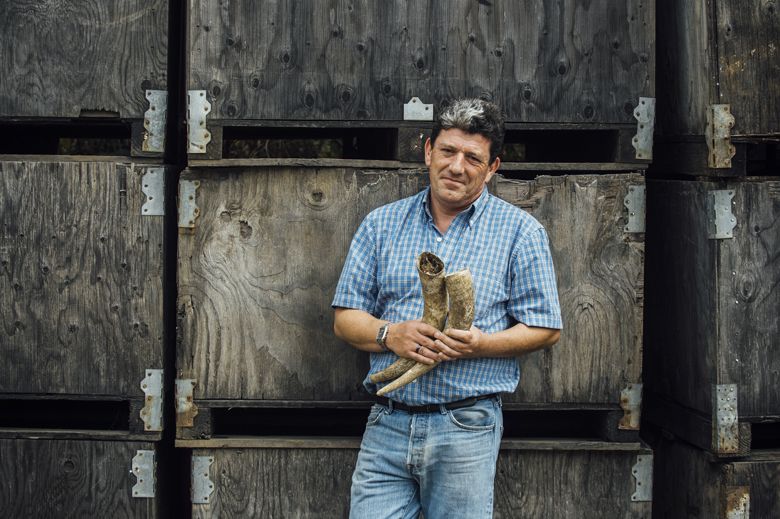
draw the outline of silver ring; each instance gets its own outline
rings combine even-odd
[[[422,346],[420,345],[418,345],[415,351],[418,355],[419,354],[421,349],[422,349]]]

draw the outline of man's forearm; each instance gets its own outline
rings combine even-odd
[[[483,335],[484,344],[480,345],[481,357],[499,357],[520,356],[554,345],[560,337],[560,331],[555,329],[532,327],[519,323],[510,328],[496,333]]]
[[[334,328],[334,333],[341,339],[347,342],[357,349],[369,352],[379,352],[383,350],[376,342],[376,334],[380,327],[386,322],[379,319],[366,312],[360,310],[343,308],[337,308],[335,311]]]

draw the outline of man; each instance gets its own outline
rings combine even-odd
[[[489,194],[486,185],[499,168],[505,126],[498,106],[478,99],[462,99],[443,109],[425,146],[425,162],[429,169],[430,187],[416,195],[376,209],[366,217],[354,237],[334,298],[336,335],[360,350],[371,352],[370,375],[387,367],[400,356],[427,364],[442,363],[415,382],[392,392],[372,406],[352,482],[351,511],[352,518],[417,518],[421,510],[426,519],[492,517],[493,483],[503,424],[499,392],[513,392],[519,381],[518,356],[556,343],[562,326],[554,273],[546,234],[542,226],[527,213]],[[415,258],[426,250],[442,258],[449,273],[467,268],[472,272],[475,296],[475,321],[470,331],[446,329],[442,332],[419,321],[423,308],[421,287],[415,267]],[[379,388],[366,377],[364,384],[371,393]]]

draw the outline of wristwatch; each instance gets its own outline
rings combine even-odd
[[[391,323],[386,323],[380,327],[377,333],[376,342],[383,350],[387,351],[388,349],[386,343],[389,327]]]

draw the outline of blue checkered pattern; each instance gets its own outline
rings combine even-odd
[[[367,216],[354,236],[336,291],[332,306],[363,310],[381,319],[392,322],[420,319],[423,311],[422,291],[414,260],[422,251],[432,252],[443,260],[448,273],[468,268],[472,274],[475,293],[475,326],[488,333],[504,330],[519,322],[535,327],[562,329],[555,275],[546,233],[543,227],[529,214],[484,191],[469,209],[458,215],[444,236],[437,230],[428,208],[428,188],[419,194],[378,208]],[[514,391],[519,381],[520,373],[518,358],[478,358],[444,362],[416,381],[388,395],[394,400],[410,405],[448,402],[483,394]],[[391,352],[371,353],[369,375],[388,367],[397,357]],[[372,394],[381,386],[370,382],[368,375],[363,383]]]

